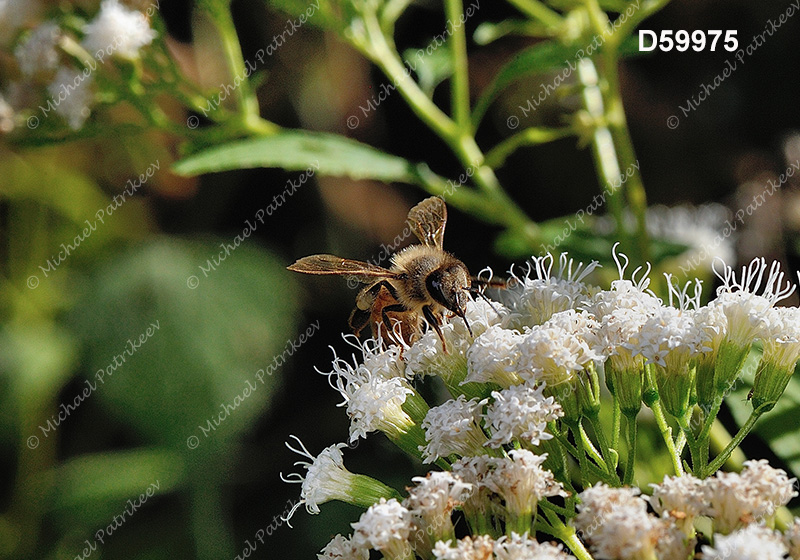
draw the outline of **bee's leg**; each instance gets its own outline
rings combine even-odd
[[[404,305],[397,303],[399,304],[388,305],[382,308],[381,313],[384,326],[386,328],[387,336],[396,345],[402,347],[402,344],[395,338],[387,312],[403,312],[408,311]]]
[[[363,310],[356,306],[351,313],[348,322],[349,325],[354,334],[358,337],[361,331],[369,321],[371,316],[371,310]]]
[[[448,355],[448,353],[445,341],[440,326],[440,321],[434,313],[432,309],[428,304],[422,307],[424,317],[426,321],[430,326],[434,328],[442,343],[443,352]]]

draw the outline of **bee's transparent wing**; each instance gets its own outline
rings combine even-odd
[[[443,247],[443,239],[447,216],[446,206],[443,200],[438,197],[431,197],[422,201],[412,208],[409,212],[407,220],[414,234],[419,238],[420,242],[424,245],[441,248]]]
[[[382,267],[359,261],[325,254],[319,254],[301,258],[287,269],[294,271],[309,274],[350,276],[363,283],[371,282],[378,278],[395,278],[397,273]]]

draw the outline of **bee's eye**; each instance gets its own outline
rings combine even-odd
[[[443,289],[442,275],[440,271],[435,271],[428,276],[425,281],[427,290],[432,298],[438,303],[449,309],[451,305],[448,301]]]

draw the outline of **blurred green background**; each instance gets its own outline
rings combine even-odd
[[[280,482],[279,473],[298,471],[297,456],[283,446],[291,433],[300,437],[312,453],[347,438],[348,421],[325,377],[334,346],[341,357],[353,351],[341,338],[355,294],[342,279],[295,277],[284,268],[300,256],[323,251],[373,261],[402,231],[407,209],[426,195],[410,186],[315,177],[305,183],[228,255],[219,244],[228,244],[300,174],[256,169],[186,179],[170,173],[170,165],[182,155],[175,139],[161,133],[99,138],[40,147],[10,146],[0,135],[0,219],[2,282],[0,293],[0,460],[1,479],[0,557],[75,559],[100,529],[108,533],[101,548],[84,557],[118,559],[229,559],[256,543],[251,558],[312,558],[336,532],[347,533],[360,512],[353,507],[331,502],[316,519],[300,509],[289,527],[279,519],[299,496],[299,487]],[[792,18],[697,109],[684,118],[677,107],[723,69],[728,52],[658,53],[625,61],[620,69],[625,106],[650,203],[672,205],[717,201],[737,210],[800,156],[800,48],[800,18]],[[378,91],[385,78],[347,46],[309,25],[297,30],[258,74],[260,114],[280,125],[345,134],[414,161],[425,161],[444,176],[458,176],[458,165],[431,132],[418,122],[398,94],[391,96],[353,132],[345,120]],[[516,153],[499,173],[512,198],[536,220],[555,218],[588,206],[598,189],[590,154],[568,139]],[[757,255],[781,259],[792,274],[798,268],[800,216],[796,176],[746,222],[735,242],[740,261]],[[742,45],[786,8],[788,2],[675,0],[642,27],[652,29],[736,29]],[[221,69],[212,40],[192,17],[192,2],[161,0],[172,52],[192,77],[214,89]],[[445,244],[475,272],[486,265],[505,271],[511,262],[492,251],[497,230],[451,209]],[[424,470],[377,435],[344,454],[349,470],[371,474],[400,489]],[[288,16],[269,2],[246,0],[233,2],[234,17],[246,60],[285,29]],[[497,68],[530,41],[510,38],[481,48],[470,42],[470,78],[474,96],[488,84]],[[420,2],[397,23],[399,49],[425,44],[445,22],[438,2]],[[509,135],[505,118],[541,86],[545,78],[524,81],[494,104],[477,138],[490,145]],[[98,223],[95,215],[154,163],[160,168],[135,194]],[[107,526],[153,484],[158,490],[116,530]],[[552,124],[567,110],[554,95],[533,118]],[[501,21],[511,9],[486,1],[483,20]],[[784,465],[753,437],[744,449]],[[307,341],[289,355],[288,346],[315,324]],[[126,353],[152,323],[158,325],[137,350]],[[255,533],[272,525],[272,536],[258,544]],[[75,244],[89,219],[96,230]],[[682,116],[679,128],[665,126],[672,114]],[[59,252],[69,243],[76,245],[59,263]],[[257,377],[273,363],[274,374]],[[110,370],[100,383],[97,370]]]

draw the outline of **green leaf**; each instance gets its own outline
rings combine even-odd
[[[438,48],[432,42],[427,49],[407,49],[402,56],[410,67],[414,68],[419,80],[420,87],[429,97],[433,96],[434,89],[453,74],[451,50],[448,44]],[[428,49],[432,49],[428,55]]]
[[[84,339],[86,369],[82,372],[95,387],[88,399],[98,399],[116,418],[130,426],[149,443],[166,445],[197,457],[229,445],[264,412],[279,381],[282,368],[271,368],[266,376],[263,370],[285,351],[298,323],[294,282],[281,259],[245,243],[240,244],[231,238],[197,244],[165,238],[125,252],[96,271],[72,317],[73,330]]]
[[[564,67],[567,61],[575,58],[575,48],[562,45],[553,41],[547,41],[536,45],[522,51],[500,69],[492,82],[482,94],[475,106],[472,117],[473,125],[477,127],[488,108],[497,96],[507,87],[518,80],[529,75],[538,74]]]
[[[323,175],[334,176],[345,176],[355,179],[374,179],[383,181],[414,182],[413,165],[405,159],[382,152],[369,146],[341,136],[327,133],[287,131],[272,136],[242,140],[203,150],[176,163],[173,168],[176,173],[187,176],[238,169],[265,167],[277,167],[292,171],[304,171],[310,169]]]
[[[69,508],[71,516],[70,522],[75,523],[79,517],[81,523],[91,526],[107,521],[113,514],[121,512],[127,499],[136,499],[152,484],[152,492],[160,496],[167,494],[183,481],[184,472],[183,459],[179,453],[161,448],[149,448],[135,450],[84,455],[70,460],[47,473],[42,479],[58,481],[52,504],[53,509]]]

